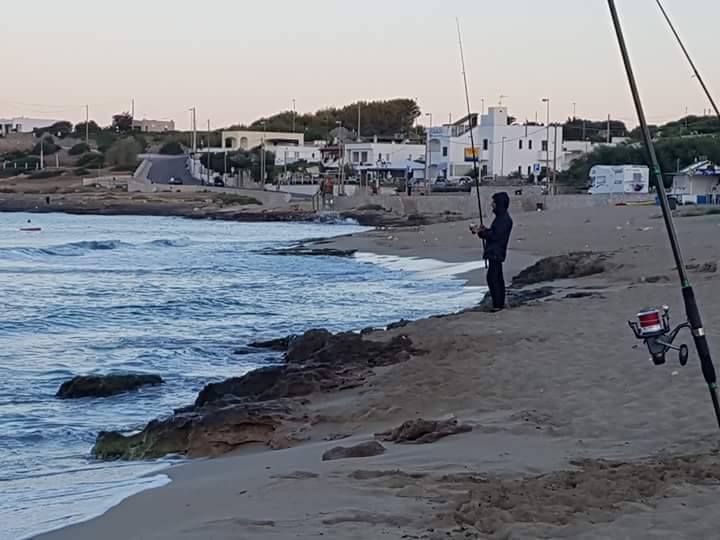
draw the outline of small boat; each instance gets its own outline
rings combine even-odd
[[[26,228],[20,228],[19,230],[22,232],[41,232],[43,228],[39,227],[28,227]]]

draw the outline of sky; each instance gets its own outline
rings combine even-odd
[[[340,0],[203,0],[128,0],[113,3],[94,0],[43,0],[25,1],[5,0],[0,19],[0,64],[4,70],[0,91],[0,118],[17,115],[83,121],[87,103],[92,118],[102,125],[110,124],[112,114],[130,110],[134,98],[136,118],[173,119],[180,130],[190,127],[189,107],[197,107],[198,126],[219,128],[292,109],[294,99],[298,113],[365,100],[416,97],[423,112],[432,114],[435,125],[464,116],[465,105],[455,17],[461,22],[472,105],[476,109],[502,102],[518,120],[545,120],[544,96],[551,99],[551,121],[561,121],[572,115],[574,102],[578,117],[601,119],[610,115],[631,125],[637,124],[606,0],[365,0],[358,3]],[[692,113],[701,115],[709,105],[653,0],[617,0],[650,122],[661,123]],[[720,3],[716,0],[662,0],[711,89],[720,92],[717,31]]]

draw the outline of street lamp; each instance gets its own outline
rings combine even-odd
[[[550,98],[543,98],[541,102],[546,103],[547,107],[547,115],[546,126],[547,130],[546,143],[546,181],[549,182],[550,166],[549,168],[550,162],[549,139],[550,137],[550,105],[551,101]]]
[[[426,132],[426,148],[425,171],[425,181],[426,185],[429,182],[430,170],[431,153],[430,152],[430,133],[432,129],[433,121],[433,117],[432,113],[426,113],[425,116],[429,118],[429,126]]]

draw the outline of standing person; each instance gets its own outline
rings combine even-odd
[[[484,255],[484,259],[488,261],[487,281],[492,299],[494,311],[499,311],[505,308],[505,282],[503,272],[503,265],[507,256],[507,249],[513,226],[513,221],[509,214],[510,197],[506,192],[500,192],[492,196],[492,206],[495,218],[490,228],[471,226],[471,232],[477,235],[486,242]]]

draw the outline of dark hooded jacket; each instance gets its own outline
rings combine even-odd
[[[508,194],[504,192],[493,194],[493,200],[495,204],[494,212],[496,216],[490,228],[478,234],[486,242],[484,256],[485,260],[500,262],[504,262],[507,256],[507,249],[510,237],[513,227],[513,222],[508,211],[510,203],[510,199]]]

